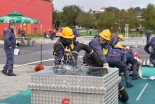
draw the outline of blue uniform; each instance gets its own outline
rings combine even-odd
[[[131,63],[129,64],[133,65],[131,67],[132,72],[133,70],[133,75],[137,76],[136,75],[137,69],[137,61],[131,54],[127,52],[126,54],[127,58],[127,64]]]
[[[112,36],[111,39],[111,45],[113,49],[118,42],[119,38],[116,36]]]
[[[98,38],[94,38],[89,44],[90,47],[95,51],[98,56],[98,57],[100,60],[102,65],[104,64],[102,63],[107,63],[105,55],[103,53],[103,48],[106,49],[108,48],[108,43],[102,44],[100,43]],[[92,57],[85,54],[84,57],[84,62],[88,64],[89,65],[99,67],[95,62],[95,61],[90,58]]]
[[[151,63],[155,66],[155,37],[152,37],[146,45],[145,45],[144,49],[149,55],[150,53],[150,59]],[[151,48],[151,52],[149,49],[150,45],[152,49]]]
[[[55,64],[58,65],[60,64],[61,60],[64,56],[64,49],[67,48],[71,50],[71,52],[74,47],[71,47],[72,44],[75,46],[80,43],[74,40],[76,39],[71,40],[73,41],[67,42],[64,40],[62,39],[64,38],[61,38],[59,39],[58,40],[54,45],[54,53],[53,51],[54,55],[58,58],[55,60]]]
[[[152,32],[148,31],[146,33],[146,40],[147,38],[146,42],[148,43],[151,35],[151,33]]]
[[[127,84],[131,83],[130,82],[129,71],[127,67],[127,63],[126,65],[127,59],[126,54],[123,50],[119,49],[110,49],[107,56],[107,62],[108,62],[110,67],[115,67],[119,68],[121,72],[124,72],[125,79]]]
[[[4,48],[6,55],[6,59],[7,61],[4,67],[3,68],[4,71],[7,71],[7,73],[12,73],[13,71],[14,57],[14,50],[16,46],[16,39],[14,33],[12,29],[8,28],[9,29],[5,30],[4,39]],[[8,48],[11,47],[13,48]]]
[[[75,40],[79,35],[78,31],[74,28],[72,30],[75,37],[74,36]]]

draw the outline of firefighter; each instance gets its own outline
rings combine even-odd
[[[126,82],[126,86],[129,88],[134,86],[130,83],[130,81],[129,72],[127,64],[126,65],[127,60],[125,51],[121,50],[124,48],[119,44],[117,44],[116,43],[115,48],[109,50],[108,53],[107,58],[107,62],[108,62],[110,67],[116,67],[120,69],[120,72],[123,72],[125,77]]]
[[[112,48],[115,48],[115,46],[118,42],[123,40],[124,36],[125,35],[119,35],[117,36],[112,36],[111,39],[111,44]]]
[[[92,60],[91,56],[90,55],[86,53],[83,58],[84,62],[85,63],[90,66],[94,66],[99,67],[104,66],[105,67],[109,67],[109,66],[106,60],[106,57],[105,57],[107,54],[109,46],[108,41],[110,41],[111,33],[107,28],[106,30],[104,30],[99,34],[99,38],[94,38],[89,44],[90,47],[95,51],[98,56],[98,57],[101,61],[101,65],[99,66],[95,63],[95,60]]]
[[[149,55],[150,53],[150,60],[154,67],[155,67],[155,36],[153,36],[148,42],[145,46],[144,49]],[[150,52],[149,48],[151,45],[152,50]]]
[[[63,28],[62,33],[61,31],[60,37],[56,43],[54,45],[54,49],[53,53],[55,56],[55,65],[60,65],[62,61],[60,60],[63,60],[63,62],[66,62],[68,57],[67,58],[66,55],[68,56],[68,55],[73,49],[75,45],[76,47],[76,45],[80,43],[76,41],[75,41],[73,32],[71,28],[67,27],[64,27],[66,28]]]
[[[137,73],[137,69],[138,63],[136,59],[135,60],[134,55],[132,49],[129,47],[124,47],[123,49],[126,53],[127,60],[127,64],[131,64],[131,65],[130,69],[134,72],[133,73],[132,79],[134,80],[137,80],[138,78]]]
[[[4,48],[6,55],[6,63],[4,67],[3,68],[2,73],[9,76],[15,76],[17,75],[13,73],[14,58],[14,50],[16,46],[16,38],[14,32],[15,24],[16,23],[13,22],[9,23],[9,27],[5,30],[4,35]]]

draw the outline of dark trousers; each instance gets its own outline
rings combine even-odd
[[[14,49],[12,48],[4,48],[6,56],[6,63],[4,67],[3,66],[3,70],[7,71],[9,73],[13,72],[14,56]]]
[[[155,67],[155,58],[150,57],[150,60],[154,67]]]
[[[146,38],[147,40],[146,41],[147,43],[146,44],[149,42],[150,38],[148,35]]]
[[[132,72],[133,70],[133,75],[136,75],[137,71],[137,60],[133,58],[135,57],[130,56],[131,57],[127,57],[127,64],[131,64],[132,65],[131,68]]]
[[[107,58],[107,62],[108,62],[110,67],[114,67],[119,68],[119,71],[124,73],[124,78],[125,76],[126,83],[130,83],[129,71],[127,67],[127,64],[119,59],[120,58],[114,57],[107,57],[106,60]]]

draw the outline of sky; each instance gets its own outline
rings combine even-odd
[[[83,9],[85,11],[91,10],[89,9],[91,8],[93,10],[98,10],[103,7],[116,7],[120,9],[127,9],[131,7],[137,7],[146,8],[149,3],[155,4],[155,0],[53,0],[54,8],[58,10],[59,11],[61,11],[64,6],[71,5],[77,5]]]

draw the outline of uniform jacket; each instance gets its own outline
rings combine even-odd
[[[118,42],[119,38],[116,36],[112,36],[111,39],[111,45],[113,49]]]
[[[124,51],[120,49],[117,49],[113,48],[115,49],[110,49],[108,53],[107,57],[115,58],[119,58],[121,61],[126,62],[127,60],[126,54],[125,51]]]
[[[9,48],[10,47],[15,48],[16,46],[16,38],[13,30],[9,28],[5,30],[4,39],[4,48]]]
[[[62,59],[62,58],[64,55],[64,48],[67,48],[65,47],[70,48],[71,48],[72,43],[75,47],[78,43],[79,44],[80,43],[74,40],[74,39],[69,43],[65,41],[61,38],[59,39],[58,40],[54,45],[54,53],[56,53],[56,57],[57,55],[58,59]]]
[[[152,37],[146,45],[145,45],[144,49],[147,53],[151,55],[151,57],[154,57],[155,59],[155,37]],[[151,52],[149,49],[150,45],[152,49],[151,48]]]
[[[107,43],[103,44],[100,43],[98,38],[94,38],[89,44],[89,45],[96,53],[102,62],[105,63],[107,62],[106,59],[105,55],[103,53],[103,48],[107,48],[108,44]]]

